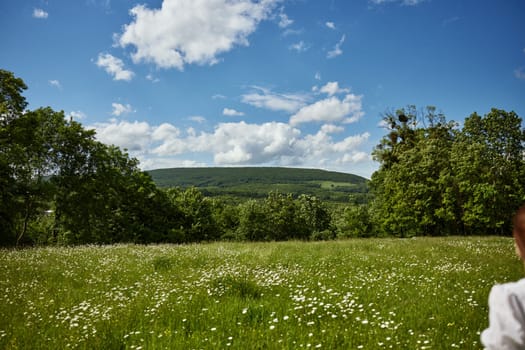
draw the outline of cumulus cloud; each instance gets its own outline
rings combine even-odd
[[[302,135],[300,130],[286,123],[270,122],[259,124],[252,124],[244,122],[218,124],[212,132],[197,132],[192,129],[183,131],[168,122],[154,127],[146,122],[130,122],[113,119],[108,122],[95,124],[91,127],[97,131],[97,139],[108,144],[114,144],[127,149],[134,156],[139,158],[142,167],[149,169],[170,166],[187,166],[204,165],[194,160],[190,162],[186,159],[197,159],[196,154],[204,154],[212,159],[214,165],[224,166],[229,165],[275,165],[286,166],[333,167],[369,160],[368,155],[359,148],[368,140],[370,135],[366,133],[349,136],[337,141],[331,135],[344,131],[342,127],[329,124],[323,125],[316,134]]]
[[[314,77],[316,81],[317,80],[321,80],[321,74],[318,72],[316,72]]]
[[[340,93],[349,93],[350,91],[349,89],[345,88],[340,88],[338,82],[329,82],[322,87],[321,87],[319,91],[327,94],[330,96]]]
[[[252,87],[256,91],[248,94],[242,95],[242,102],[255,106],[255,107],[269,109],[275,111],[283,111],[291,113],[295,112],[306,104],[308,97],[302,94],[295,93],[282,94],[274,93],[268,89],[259,87]]]
[[[103,143],[115,145],[136,153],[144,153],[146,150],[152,138],[152,134],[153,130],[147,122],[134,122],[120,121],[113,119],[106,123],[98,123],[91,127],[96,130],[96,138]]]
[[[238,111],[234,109],[226,108],[224,108],[222,113],[226,116],[243,116],[246,115],[242,112]]]
[[[321,127],[321,131],[326,134],[339,133],[344,131],[344,127],[331,124],[325,124]]]
[[[135,112],[134,111],[131,105],[129,104],[124,105],[119,103],[112,103],[112,106],[113,110],[111,114],[115,116],[119,116],[123,114],[127,114],[133,112]]]
[[[344,34],[339,41],[332,50],[327,53],[327,58],[334,58],[341,55],[343,52],[341,48],[341,47],[344,42],[346,38],[346,37]]]
[[[116,37],[117,42],[122,48],[130,45],[135,48],[132,58],[134,62],[150,62],[161,68],[176,68],[182,70],[186,64],[214,64],[218,62],[218,55],[231,50],[236,46],[249,46],[248,36],[256,30],[258,24],[269,17],[279,0],[212,0],[163,0],[160,9],[151,9],[144,5],[137,5],[130,10],[130,14],[134,17],[132,22],[124,26],[122,33]]]
[[[361,118],[364,114],[361,101],[362,100],[362,96],[351,94],[347,94],[343,100],[341,100],[334,96],[321,100],[315,102],[302,108],[290,118],[290,124],[295,125],[312,122],[322,122],[326,123],[337,122],[350,123],[355,122]]]
[[[133,72],[124,68],[124,64],[122,60],[110,54],[106,53],[99,53],[96,63],[97,66],[103,68],[108,74],[112,75],[114,80],[120,80],[129,81],[133,78],[134,74]]]
[[[334,30],[336,29],[335,24],[336,23],[332,22],[329,21],[325,23],[326,27],[330,28],[330,29]]]
[[[35,8],[33,11],[33,15],[32,13],[33,18],[43,19],[47,19],[49,15],[48,12],[44,11],[44,10],[39,8]]]

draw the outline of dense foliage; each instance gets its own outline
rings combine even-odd
[[[456,123],[447,121],[444,115],[437,113],[434,107],[429,107],[423,112],[417,113],[415,107],[410,107],[386,115],[383,123],[389,131],[374,151],[375,159],[380,162],[380,169],[373,174],[371,185],[375,197],[370,209],[376,233],[401,236],[463,234],[505,234],[510,232],[512,214],[525,199],[524,156],[525,133],[522,127],[522,120],[515,113],[493,109],[483,117],[475,113],[466,118],[461,130]]]
[[[136,160],[117,147],[103,144],[96,140],[94,132],[48,107],[29,111],[22,92],[28,87],[9,71],[0,70],[0,245],[110,243],[121,242],[154,243],[170,242],[179,243],[224,240],[276,241],[292,239],[315,240],[351,237],[468,234],[507,234],[510,230],[512,212],[525,200],[524,132],[521,119],[515,113],[494,109],[483,117],[475,113],[468,117],[461,128],[430,107],[419,114],[413,106],[385,115],[384,122],[388,132],[373,153],[381,168],[372,175],[370,200],[367,181],[357,176],[313,170],[295,171],[271,168],[216,169],[213,177],[203,169],[178,170],[174,169],[154,172],[157,180],[166,183],[169,172],[194,173],[193,179],[178,179],[182,187],[159,188],[150,174],[141,171]],[[345,193],[346,202],[336,204],[306,191],[295,191],[308,183]],[[223,187],[232,183],[237,200],[225,200],[224,196],[210,196],[210,189]],[[245,180],[257,181],[259,187],[242,187]],[[238,200],[242,191],[253,194],[250,199]],[[189,185],[210,185],[203,190]],[[277,190],[269,184],[280,185]]]
[[[5,245],[28,243],[107,243],[119,241],[152,242],[162,241],[167,229],[164,224],[170,213],[165,211],[167,198],[155,185],[149,176],[140,171],[137,166],[138,162],[116,147],[108,146],[96,141],[94,131],[84,129],[79,123],[66,119],[63,112],[56,112],[49,108],[42,108],[32,111],[24,110],[27,105],[21,93],[26,87],[22,80],[16,77],[10,72],[0,70],[0,165],[1,178],[0,197],[0,244]]]

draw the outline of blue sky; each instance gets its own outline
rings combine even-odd
[[[96,129],[99,140],[123,147],[140,160],[144,169],[178,166],[232,166],[263,165],[319,168],[354,173],[369,177],[378,166],[371,158],[371,151],[385,133],[379,125],[382,113],[411,104],[422,107],[433,104],[450,119],[460,122],[474,111],[484,115],[493,107],[514,111],[525,118],[525,2],[520,0],[144,0],[140,2],[124,0],[7,0],[0,3],[0,30],[3,34],[0,67],[24,79],[29,88],[26,94],[31,109],[46,105],[63,111],[87,127]]]

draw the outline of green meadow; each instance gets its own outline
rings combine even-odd
[[[479,334],[487,325],[487,297],[492,284],[520,279],[524,268],[515,256],[512,239],[487,237],[450,238],[362,239],[324,242],[216,243],[189,245],[125,245],[33,248],[20,250],[0,250],[0,348],[5,349],[381,349],[480,349]]]

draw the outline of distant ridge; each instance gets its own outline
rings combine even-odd
[[[368,180],[358,175],[315,169],[276,167],[206,167],[204,168],[177,168],[159,169],[147,171],[159,187],[179,187],[183,188],[196,187],[209,196],[229,196],[247,198],[256,198],[265,197],[270,191],[275,190],[285,193],[292,193],[296,195],[305,194],[314,195],[325,200],[341,202],[347,202],[350,193],[359,194],[365,194],[368,190]]]

